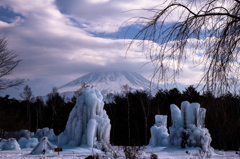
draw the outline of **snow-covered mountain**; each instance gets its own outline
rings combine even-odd
[[[137,73],[133,72],[124,72],[110,71],[108,72],[92,72],[76,79],[58,88],[58,92],[61,94],[64,94],[68,97],[72,97],[74,93],[74,91],[80,88],[83,83],[96,87],[101,92],[103,96],[107,95],[109,93],[113,93],[113,94],[122,92],[122,86],[127,84],[128,85],[135,90],[140,89],[140,90],[144,90],[148,89],[150,85],[150,81],[145,78]]]

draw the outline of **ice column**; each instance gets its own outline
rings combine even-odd
[[[181,113],[179,109],[175,104],[170,105],[171,110],[172,122],[172,127],[169,127],[170,133],[168,140],[169,144],[175,146],[184,148],[185,146],[194,147],[199,147],[203,149],[203,151],[212,150],[210,146],[211,140],[212,140],[209,132],[208,129],[204,128],[204,126],[206,111],[204,108],[200,108],[200,104],[198,103],[190,103],[186,101],[185,101],[181,103]]]
[[[89,147],[94,147],[102,149],[104,148],[107,149],[110,135],[110,131],[111,127],[110,122],[105,110],[103,110],[104,103],[103,98],[101,94],[98,89],[88,87],[78,99],[76,104],[70,114],[66,127],[65,131],[59,135],[58,140],[58,147],[69,146],[77,146],[86,145]]]
[[[152,126],[150,130],[151,132],[151,136],[149,144],[149,146],[153,147],[156,146],[167,146],[168,144],[168,143],[167,139],[169,135],[166,127],[167,125],[167,116],[165,115],[155,115],[155,122],[154,126]]]
[[[200,127],[205,127],[205,121],[206,113],[206,109],[202,108],[200,108],[198,112],[198,124],[202,126]]]

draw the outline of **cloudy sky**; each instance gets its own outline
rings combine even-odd
[[[19,57],[22,61],[8,78],[19,78],[28,79],[27,84],[33,89],[35,96],[47,94],[54,86],[58,87],[87,73],[94,71],[131,71],[136,72],[149,79],[152,73],[152,65],[148,64],[141,68],[147,61],[141,50],[141,46],[133,46],[126,55],[128,40],[132,38],[139,28],[139,25],[135,25],[124,38],[127,28],[132,24],[133,20],[123,23],[133,17],[142,16],[152,16],[149,12],[133,9],[152,8],[159,4],[162,1],[156,0],[57,0],[0,0],[0,33],[8,36],[8,48],[14,50],[20,54]],[[186,65],[185,75],[193,78],[181,78],[180,82],[184,84],[193,84],[197,82],[199,69],[192,69]],[[6,93],[17,93],[13,88]],[[170,19],[174,21],[174,16]]]

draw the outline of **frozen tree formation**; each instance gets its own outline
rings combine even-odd
[[[16,140],[15,138],[8,138],[10,139],[6,140],[2,146],[2,150],[21,150],[20,146]]]
[[[37,138],[28,138],[28,139],[24,137],[21,137],[18,141],[19,146],[20,144],[21,149],[24,148],[32,148],[37,147],[35,146],[39,143]]]
[[[55,143],[56,143],[58,138],[57,137],[54,133],[53,129],[48,129],[50,128],[46,127],[42,129],[38,129],[33,137],[36,138],[38,138],[38,141],[41,141],[43,137],[47,137],[50,142]]]
[[[20,130],[18,133],[17,131],[15,135],[17,140],[18,140],[22,137],[26,138],[27,139],[28,139],[34,136],[34,133],[29,131],[30,130]]]
[[[88,145],[86,146],[91,147],[107,150],[109,149],[108,145],[110,136],[110,131],[111,127],[110,122],[105,110],[103,110],[104,103],[103,101],[103,97],[100,92],[100,91],[95,88],[88,87],[84,91],[81,96],[77,100],[77,102],[70,114],[67,123],[65,131],[61,133],[58,137],[58,147],[68,146],[72,147]]]
[[[167,115],[155,115],[155,122],[154,126],[151,127],[150,132],[151,132],[151,136],[150,141],[148,146],[154,147],[157,146],[167,146],[168,144],[168,139],[167,139],[169,135],[168,133],[167,126]]]
[[[205,122],[206,109],[200,107],[199,103],[190,103],[187,101],[181,102],[181,110],[174,104],[170,105],[172,121],[172,125],[173,126],[169,127],[170,134],[168,134],[167,129],[167,115],[155,115],[155,124],[151,127],[150,132],[151,130],[151,136],[150,141],[148,146],[152,147],[159,146],[165,146],[172,145],[181,148],[185,148],[186,146],[191,147],[200,147],[204,151],[213,151],[213,147],[210,147],[211,140],[212,140],[208,130],[205,126],[204,122]]]
[[[2,149],[2,145],[8,140],[0,138],[0,150]]]
[[[199,147],[204,151],[211,151],[212,149],[210,146],[211,140],[212,140],[208,130],[205,126],[204,124],[205,120],[206,111],[204,108],[200,108],[200,104],[198,103],[191,103],[191,104],[187,101],[185,101],[181,103],[181,110],[174,104],[170,105],[172,120],[172,125],[169,129],[170,133],[168,140],[169,144],[172,145],[183,148],[185,148],[185,146],[194,147]]]

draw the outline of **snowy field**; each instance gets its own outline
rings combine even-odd
[[[63,153],[62,151],[58,156],[57,152],[53,152],[45,155],[30,155],[31,149],[25,149],[17,151],[0,151],[0,158],[15,159],[83,159],[90,155],[95,154],[99,154],[99,158],[113,158],[113,156],[109,153],[106,154],[96,149],[86,148],[77,148],[73,149],[63,149]],[[200,156],[196,156],[197,152],[198,152],[198,148],[191,148],[181,149],[173,147],[155,147],[157,148],[149,149],[145,149],[142,153],[138,158],[146,159],[150,158],[151,154],[155,154],[161,159],[196,159],[201,159]],[[237,155],[235,151],[227,151],[223,153],[223,152],[216,150],[215,150],[211,157],[211,158],[215,159],[219,158],[230,159],[240,159],[239,155]],[[125,158],[124,151],[123,153],[123,148],[120,148],[115,146],[114,148],[118,155],[117,159],[118,158]],[[186,153],[187,150],[189,154]]]

